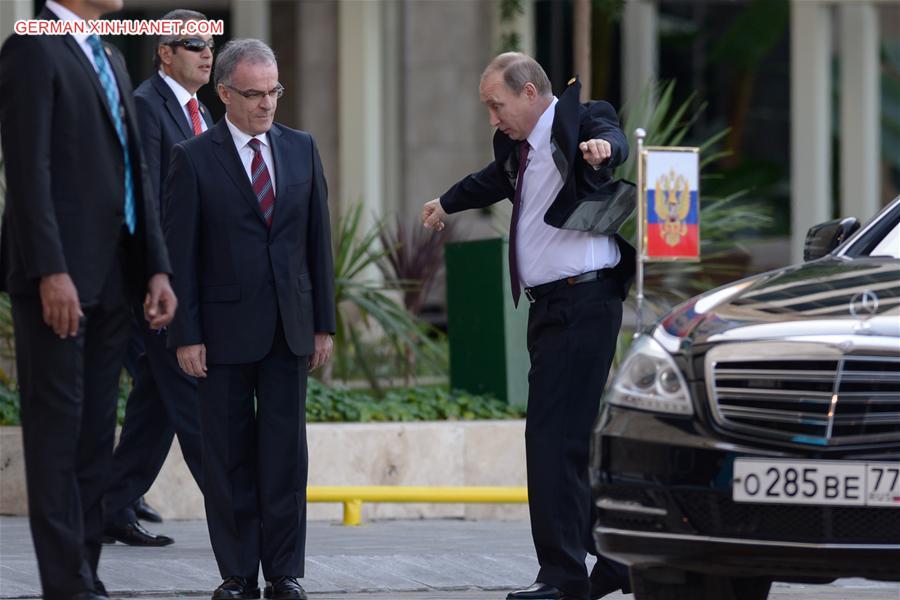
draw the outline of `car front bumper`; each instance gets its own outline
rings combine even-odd
[[[597,513],[594,537],[599,552],[637,568],[667,568],[739,576],[766,576],[782,580],[828,580],[849,576],[883,580],[900,580],[900,508],[886,508],[738,503],[731,499],[732,468],[736,457],[900,460],[898,448],[835,452],[812,449],[758,446],[730,439],[704,425],[699,418],[688,419],[606,406],[601,416],[592,449],[591,473]]]

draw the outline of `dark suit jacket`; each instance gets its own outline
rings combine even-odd
[[[83,305],[96,301],[116,256],[124,221],[124,157],[99,78],[81,48],[71,36],[24,36],[11,35],[0,52],[0,130],[7,183],[7,191],[2,228],[2,257],[0,261],[0,278],[12,294],[37,294],[39,279],[46,274],[69,272]],[[104,46],[118,84],[127,131],[135,191],[136,233],[126,239],[127,275],[134,295],[142,298],[151,274],[171,271],[160,227],[156,206],[146,177],[132,96],[132,87],[121,55],[113,46]],[[45,19],[57,18],[46,9],[38,17]]]
[[[169,165],[171,148],[177,143],[193,137],[193,131],[173,91],[157,72],[154,75],[142,82],[134,92],[134,98],[137,111],[138,124],[141,132],[144,154],[154,198],[158,198],[161,204],[163,188]],[[214,123],[207,108],[201,102],[200,112],[209,129]],[[161,213],[161,221],[165,218]]]
[[[279,316],[289,347],[295,355],[310,355],[314,347],[313,332],[335,332],[334,281],[326,184],[322,165],[312,136],[274,123],[268,135],[273,151],[276,191],[272,227],[266,225],[224,117],[210,131],[174,146],[165,191],[165,233],[175,270],[174,289],[179,298],[179,309],[169,329],[169,347],[205,343],[209,364],[233,364],[257,362],[270,350]]]
[[[579,103],[580,82],[575,78],[557,100],[551,132],[551,142],[554,161],[563,178],[564,185],[544,216],[544,221],[553,227],[565,229],[582,229],[577,223],[592,220],[583,213],[596,209],[595,197],[599,189],[611,180],[613,169],[628,158],[628,145],[615,111],[609,103],[602,101]],[[494,136],[493,143],[495,160],[483,169],[464,178],[453,186],[439,198],[443,209],[449,214],[472,208],[483,208],[506,198],[513,200],[519,164],[516,149],[519,143],[498,130]],[[612,154],[606,163],[596,170],[582,158],[578,145],[582,140],[602,138],[611,144]],[[617,272],[623,282],[623,298],[627,293],[635,268],[635,249],[620,236],[615,235],[622,257]]]

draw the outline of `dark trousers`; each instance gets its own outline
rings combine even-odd
[[[129,332],[130,307],[124,295],[123,276],[117,259],[98,302],[81,308],[84,314],[77,336],[61,339],[43,322],[41,302],[39,296],[12,296],[12,302],[30,521],[44,597],[50,600],[69,598],[77,593],[94,589],[103,533],[102,497],[111,465],[120,370]]]
[[[204,496],[210,539],[222,577],[239,576],[255,581],[261,564],[265,578],[270,581],[280,576],[302,577],[304,573],[306,522],[307,448],[305,410],[308,357],[293,355],[288,346],[279,320],[271,350],[260,362],[237,365],[208,365],[207,377],[199,380],[203,449]]]
[[[587,599],[590,585],[584,561],[588,552],[596,555],[591,534],[591,495],[588,466],[590,437],[614,351],[622,317],[621,285],[612,277],[572,286],[561,285],[530,306],[527,339],[531,362],[526,420],[526,449],[529,507],[533,539],[540,568],[537,580],[558,587],[572,598]],[[599,556],[595,575],[626,581],[627,571],[624,566]]]
[[[142,308],[137,306],[131,329],[132,333],[125,364],[134,380],[134,386],[127,400],[125,417],[119,441],[114,454],[110,484],[105,495],[106,524],[122,526],[137,519],[132,506],[153,484],[169,452],[174,435],[177,434],[184,459],[198,486],[202,487],[200,412],[196,380],[183,372],[178,365],[175,351],[166,347],[166,333],[152,330],[141,314]]]

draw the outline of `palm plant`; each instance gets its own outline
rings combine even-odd
[[[384,252],[383,258],[377,263],[386,281],[394,282],[402,291],[404,305],[407,311],[416,318],[420,316],[424,303],[443,269],[444,263],[444,246],[453,238],[453,224],[449,223],[439,231],[432,231],[423,227],[419,219],[406,217],[398,214],[391,225],[381,226],[379,238]],[[417,366],[417,356],[411,347],[406,348],[404,370],[408,386]],[[433,335],[444,336],[441,332],[434,330]]]
[[[378,266],[386,280],[395,282],[403,291],[403,301],[406,308],[413,315],[420,315],[423,305],[443,268],[444,245],[453,239],[453,222],[448,223],[441,231],[434,231],[424,228],[418,218],[410,218],[397,215],[390,226],[386,225],[380,229],[379,237],[384,253],[383,259],[378,262]]]
[[[337,329],[335,337],[335,374],[347,380],[352,375],[364,377],[377,395],[382,393],[377,370],[379,357],[373,357],[366,343],[366,337],[382,336],[381,348],[389,351],[395,363],[402,367],[407,364],[406,356],[414,356],[417,363],[440,364],[445,358],[440,346],[433,341],[426,325],[418,321],[396,298],[397,293],[404,291],[404,282],[378,277],[377,265],[382,262],[392,249],[381,244],[380,239],[384,224],[381,220],[366,231],[362,222],[362,206],[358,205],[338,219],[334,241],[337,318]]]

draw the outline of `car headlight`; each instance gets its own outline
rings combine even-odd
[[[614,405],[653,411],[688,415],[693,414],[693,407],[685,380],[670,354],[656,341],[648,335],[644,335],[634,342],[631,349],[616,375],[611,389],[606,400]]]

